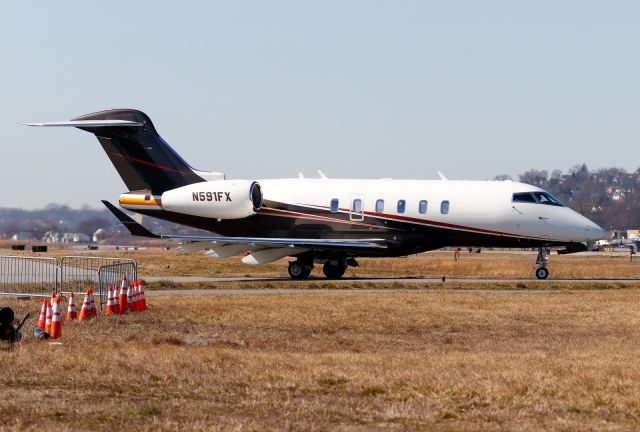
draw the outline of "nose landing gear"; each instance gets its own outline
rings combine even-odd
[[[537,268],[535,273],[537,278],[541,280],[547,279],[549,272],[547,268],[548,260],[548,256],[551,251],[547,248],[540,247],[539,250],[536,261]]]

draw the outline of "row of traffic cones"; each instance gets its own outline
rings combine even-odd
[[[118,287],[108,286],[106,315],[124,314],[128,312],[141,312],[147,310],[147,306],[144,291],[144,286],[142,281],[134,281],[133,283],[127,284],[127,279],[125,274],[124,276],[118,293]]]
[[[117,287],[108,286],[107,305],[105,315],[123,314],[129,312],[139,312],[147,310],[147,305],[144,293],[144,286],[142,281],[136,281],[128,285],[126,275],[124,275],[119,292]],[[38,322],[38,327],[42,328],[45,332],[49,333],[51,338],[61,338],[62,330],[61,304],[61,296],[53,293],[51,299],[44,298]],[[70,292],[66,321],[77,320],[89,320],[93,318],[97,318],[97,310],[94,299],[93,290],[91,287],[86,293],[84,298],[82,307],[79,316],[77,311],[74,291]]]

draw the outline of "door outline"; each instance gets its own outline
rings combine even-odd
[[[364,221],[364,206],[365,202],[364,195],[360,194],[354,194],[351,198],[349,206],[349,216],[351,221]],[[355,208],[356,200],[360,200],[360,211],[358,212]]]

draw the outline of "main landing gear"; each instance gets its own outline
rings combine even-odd
[[[323,274],[329,279],[340,279],[344,274],[348,266],[356,267],[358,264],[354,258],[328,259],[317,260],[318,262],[323,263]],[[314,266],[314,260],[307,258],[303,259],[299,258],[289,263],[288,272],[292,279],[299,280],[307,279],[310,275]]]
[[[537,268],[535,273],[537,278],[541,280],[547,279],[549,272],[547,268],[548,260],[548,256],[551,251],[547,248],[540,247],[539,250],[536,261]]]
[[[323,266],[323,272],[328,279],[340,279],[344,274],[346,270],[347,266],[346,262],[343,262],[343,259],[338,261],[327,261]]]
[[[300,280],[307,279],[310,275],[313,268],[313,262],[308,263],[297,260],[289,263],[288,272],[291,278],[295,280]]]

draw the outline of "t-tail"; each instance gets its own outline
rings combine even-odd
[[[195,170],[177,154],[157,132],[149,117],[141,111],[130,109],[112,109],[76,117],[69,121],[44,123],[31,123],[27,125],[36,126],[59,127],[64,126],[75,127],[94,134],[97,138],[127,187],[131,191],[149,190],[153,194],[161,194],[166,191],[191,184],[205,181],[223,179],[224,175],[220,173],[207,173]]]

